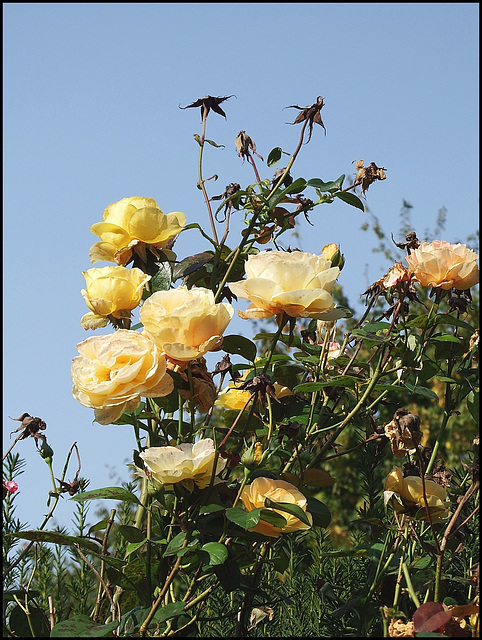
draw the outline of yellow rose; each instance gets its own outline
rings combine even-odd
[[[73,357],[71,371],[73,382],[73,395],[76,400],[86,407],[94,408],[96,420],[102,424],[109,424],[118,420],[125,411],[132,411],[140,405],[140,396],[151,397],[161,397],[169,394],[173,389],[173,380],[167,373],[166,360],[155,344],[142,334],[129,330],[121,329],[112,334],[91,337],[76,345],[80,355]]]
[[[409,270],[422,286],[433,287],[439,287],[445,290],[453,288],[465,291],[479,282],[479,272],[477,262],[478,254],[467,248],[465,244],[451,244],[445,241],[435,240],[431,243],[422,242],[418,248],[413,250],[406,258],[409,265]]]
[[[426,508],[423,493],[422,479],[417,476],[410,476],[404,477],[401,469],[394,467],[388,476],[385,481],[384,488],[385,492],[389,492],[385,499],[390,499],[390,491],[398,495],[402,503],[401,505],[397,500],[390,501],[393,507],[396,511],[404,511],[415,512],[422,508]],[[441,518],[447,518],[449,515],[450,502],[447,496],[446,490],[440,485],[430,480],[425,479],[425,489],[428,507],[438,509],[431,521],[436,522]],[[426,515],[421,518],[426,520]]]
[[[254,479],[252,483],[243,488],[240,498],[245,508],[248,512],[260,507],[264,507],[266,498],[279,503],[288,503],[299,506],[306,514],[308,519],[312,524],[312,515],[306,512],[307,502],[306,497],[292,484],[282,480],[274,480],[261,476]],[[282,515],[287,521],[283,527],[279,528],[267,522],[260,520],[258,524],[250,530],[272,537],[279,537],[284,533],[308,529],[311,527],[304,523],[298,518],[286,512],[284,512],[274,509],[270,509]]]
[[[184,285],[175,289],[156,292],[147,299],[140,309],[140,319],[144,327],[145,332],[169,358],[180,361],[189,361],[199,358],[208,352],[220,348],[222,341],[222,335],[234,313],[233,307],[228,303],[215,303],[213,292],[200,286],[189,290]]]
[[[173,212],[166,215],[161,210],[154,199],[141,197],[129,197],[110,205],[104,210],[103,221],[93,225],[89,228],[94,234],[100,237],[101,241],[93,245],[90,250],[90,258],[92,263],[100,261],[116,262],[123,265],[127,264],[131,258],[133,250],[139,253],[144,262],[146,258],[146,247],[153,249],[163,249],[169,241],[181,231],[185,225],[186,219],[184,214],[180,212]]]
[[[249,299],[252,303],[246,311],[238,311],[240,318],[266,318],[279,315],[284,312],[293,317],[304,317],[328,320],[334,320],[343,317],[343,312],[335,307],[331,292],[340,271],[338,267],[332,267],[331,262],[324,257],[298,251],[289,252],[275,251],[267,251],[249,256],[245,264],[246,280],[228,284],[231,290],[237,297]]]
[[[152,447],[139,454],[145,464],[147,476],[154,481],[162,485],[169,485],[181,482],[190,489],[193,481],[200,489],[209,486],[213,470],[216,451],[212,439],[207,438],[199,440],[193,444],[189,443],[184,443],[177,446],[170,446]],[[226,460],[218,456],[216,466],[215,475],[219,474],[226,465]]]
[[[84,328],[93,328],[91,322],[99,318],[105,322],[99,326],[105,326],[107,322],[107,316],[111,315],[115,318],[130,317],[130,311],[139,305],[141,300],[144,288],[150,277],[138,268],[128,269],[122,266],[112,267],[107,266],[102,268],[92,268],[83,273],[86,283],[86,289],[81,289],[81,294],[92,313],[87,314],[81,319],[81,323]]]

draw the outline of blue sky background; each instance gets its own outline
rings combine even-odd
[[[94,413],[78,404],[71,395],[70,365],[77,343],[94,333],[82,330],[79,319],[87,310],[80,293],[85,283],[81,272],[91,267],[87,251],[97,239],[89,230],[109,204],[129,196],[153,197],[165,213],[178,209],[210,231],[201,192],[196,188],[198,149],[192,135],[201,131],[200,109],[178,109],[206,95],[236,95],[223,104],[228,120],[210,113],[206,136],[226,148],[206,147],[205,177],[217,172],[219,181],[206,183],[210,195],[219,195],[230,182],[254,183],[251,167],[238,158],[233,143],[240,129],[249,133],[264,159],[276,145],[293,152],[301,127],[285,125],[299,113],[286,105],[310,106],[320,94],[326,99],[322,115],[327,135],[317,126],[295,165],[293,177],[333,179],[354,173],[353,161],[360,159],[386,168],[387,180],[373,184],[366,196],[366,214],[341,202],[316,208],[310,216],[313,227],[300,220],[300,235],[292,245],[317,254],[326,243],[339,243],[347,261],[339,280],[353,305],[359,303],[359,295],[391,266],[371,250],[376,244],[374,233],[361,231],[362,224],[377,218],[386,234],[401,240],[399,212],[404,199],[412,203],[412,226],[421,239],[434,226],[439,208],[447,208],[447,223],[441,239],[463,242],[478,229],[479,130],[478,4],[474,3],[206,3],[3,3],[4,172],[3,263],[4,342],[3,407],[5,452],[11,443],[10,432],[20,424],[11,420],[26,412],[46,420],[48,441],[54,450],[55,475],[60,477],[69,448],[77,441],[84,475],[91,480],[90,488],[100,488],[128,478],[125,466],[136,443],[129,427],[102,426],[92,422]],[[35,528],[41,522],[51,486],[47,467],[29,438],[15,447],[28,463],[19,483],[17,515]],[[190,230],[175,243],[179,259],[208,248],[205,239]],[[69,527],[75,504],[63,499],[55,522]],[[236,320],[227,332],[250,332],[248,321]],[[261,178],[272,178],[274,171],[258,161]],[[235,221],[229,244],[236,245],[240,225]],[[67,477],[73,479],[77,463],[73,457]]]

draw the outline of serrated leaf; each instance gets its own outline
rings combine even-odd
[[[172,269],[171,264],[167,261],[162,262],[156,262],[158,269],[156,273],[152,277],[149,283],[150,287],[151,293],[158,291],[165,291],[169,290],[171,285],[172,279]]]
[[[333,194],[341,200],[354,207],[359,209],[364,212],[365,208],[363,203],[358,196],[352,193],[346,192],[341,192]]]
[[[208,553],[210,560],[209,564],[212,566],[224,564],[228,557],[228,551],[225,545],[217,542],[208,542],[199,549]]]
[[[119,487],[108,487],[105,488],[88,491],[80,493],[70,498],[70,500],[81,502],[86,500],[109,499],[113,499],[122,502],[131,502],[140,504],[139,499],[131,492]]]
[[[272,149],[268,155],[267,160],[267,166],[270,167],[275,166],[279,161],[281,159],[282,151],[281,147],[274,147],[276,148]]]

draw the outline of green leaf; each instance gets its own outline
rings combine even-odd
[[[165,622],[167,620],[181,615],[184,610],[185,606],[185,602],[174,602],[166,605],[159,609],[156,613],[153,620],[157,623]]]
[[[76,544],[85,549],[96,552],[100,550],[100,545],[92,540],[77,536],[72,536],[50,531],[45,531],[28,530],[19,532],[6,534],[15,538],[23,539],[37,542],[50,543],[54,544],[72,546]]]
[[[326,528],[330,524],[331,520],[331,513],[325,504],[315,498],[307,498],[307,511],[312,515],[313,519],[313,525],[319,527]]]
[[[249,529],[256,526],[259,522],[262,508],[257,508],[247,513],[243,508],[239,507],[233,507],[226,510],[226,517],[232,522],[244,529]]]
[[[431,341],[446,342],[451,342],[460,343],[460,338],[450,334],[435,334],[437,335],[433,335],[430,339]]]
[[[354,207],[359,209],[364,212],[365,208],[363,203],[358,196],[352,193],[346,192],[341,192],[333,194],[341,200]]]
[[[145,540],[145,534],[141,530],[136,527],[128,525],[120,525],[117,530],[120,535],[128,542],[140,542]]]
[[[130,555],[131,554],[138,549],[142,548],[148,541],[148,539],[146,538],[142,540],[143,541],[129,543],[126,548],[126,556]]]
[[[436,393],[430,389],[424,387],[413,385],[407,382],[403,385],[410,393],[418,395],[434,400],[439,401],[439,399]]]
[[[281,159],[282,151],[281,147],[274,147],[276,148],[272,149],[268,155],[267,162],[267,166],[270,167],[275,166],[279,161]]]
[[[105,488],[88,491],[80,493],[70,498],[70,500],[81,502],[87,500],[102,499],[113,499],[120,502],[125,502],[140,503],[137,497],[131,492],[119,487],[108,487]]]
[[[257,346],[250,340],[243,336],[233,334],[233,335],[224,336],[222,345],[222,349],[227,353],[235,355],[239,355],[251,362],[255,362],[257,351]]]
[[[223,544],[216,542],[208,542],[199,549],[208,553],[210,558],[209,565],[213,566],[223,564],[227,560],[228,556],[228,552],[227,548]]]
[[[265,508],[267,509],[262,509],[260,515],[260,519],[280,529],[286,525],[287,521],[285,517],[281,514],[271,509]]]
[[[467,395],[467,407],[472,417],[477,423],[479,419],[479,394],[472,391]]]
[[[217,148],[225,148],[225,145],[218,144],[215,142],[209,139],[206,139],[205,137],[204,142],[206,142],[212,146],[216,147]]]
[[[305,511],[297,505],[290,503],[284,503],[276,502],[266,497],[265,500],[265,507],[275,509],[282,512],[287,513],[297,518],[302,521],[305,525],[311,526],[310,522],[306,515]]]
[[[200,515],[202,515],[219,512],[220,511],[224,511],[224,507],[222,505],[216,504],[212,504],[201,507],[199,511]]]
[[[172,269],[171,265],[167,260],[162,262],[156,262],[158,269],[149,282],[151,293],[158,291],[165,291],[169,290],[171,285],[172,279]]]
[[[51,629],[50,637],[112,637],[112,632],[119,626],[118,620],[102,625],[92,622],[87,615],[79,614],[67,620],[58,623]]]
[[[310,186],[315,188],[321,192],[327,192],[325,191],[335,192],[341,190],[343,182],[345,178],[345,174],[343,174],[335,181],[325,182],[318,178],[314,178],[307,181],[306,186]]]
[[[21,607],[17,605],[10,611],[9,620],[9,626],[15,637],[25,638],[32,637],[32,627],[35,637],[49,637],[50,630],[46,622],[45,616],[41,610],[35,607],[29,606],[29,612],[28,616]],[[20,597],[22,601],[25,595],[25,591],[23,591]],[[4,637],[8,637],[6,634]]]
[[[349,376],[339,376],[327,381],[314,382],[302,383],[294,387],[292,391],[309,393],[310,392],[315,392],[325,387],[336,386],[340,386],[352,389],[354,389],[357,381],[355,377]]]
[[[202,252],[186,258],[175,266],[173,272],[173,281],[181,277],[183,278],[196,270],[205,264],[212,261],[214,257],[213,252]]]

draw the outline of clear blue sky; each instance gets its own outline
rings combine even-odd
[[[71,396],[70,364],[78,343],[93,333],[82,330],[79,319],[87,310],[79,290],[85,286],[81,272],[91,267],[88,250],[97,239],[88,228],[102,219],[103,208],[127,196],[153,196],[164,211],[182,210],[189,221],[209,226],[197,179],[197,147],[192,135],[201,131],[199,109],[178,109],[206,95],[236,95],[224,104],[227,120],[214,114],[208,118],[207,136],[226,148],[207,147],[205,175],[219,174],[219,181],[208,183],[209,195],[218,195],[230,182],[253,183],[251,168],[237,157],[233,143],[240,129],[249,133],[264,159],[275,145],[292,152],[299,138],[299,126],[287,126],[299,113],[284,106],[312,104],[320,94],[326,99],[322,114],[328,135],[318,126],[295,166],[294,177],[331,179],[354,172],[353,160],[373,161],[387,169],[387,180],[373,184],[367,194],[368,214],[341,203],[317,208],[310,217],[315,227],[303,223],[297,247],[317,254],[330,241],[341,245],[347,263],[339,280],[352,302],[389,267],[373,252],[374,235],[359,229],[372,215],[399,240],[399,212],[404,198],[413,205],[412,225],[421,239],[434,224],[438,209],[446,207],[448,214],[443,240],[463,241],[478,228],[479,133],[478,129],[479,63],[479,5],[475,3],[220,3],[3,3],[4,170],[4,372],[4,452],[11,442],[9,433],[20,424],[9,420],[27,412],[47,421],[46,437],[55,451],[55,473],[60,476],[68,450],[75,440],[81,452],[83,475],[91,479],[90,489],[115,484],[111,474],[127,479],[125,465],[136,443],[129,428],[94,424],[92,411],[79,405]],[[20,483],[17,515],[34,527],[40,525],[50,484],[47,468],[29,438],[15,447],[28,462]],[[182,235],[175,247],[179,258],[207,248],[206,242],[193,231]],[[64,499],[56,521],[69,527],[74,504]],[[273,170],[259,162],[262,177],[272,178]],[[67,477],[72,480],[77,466],[73,459]],[[241,330],[250,334],[245,320]]]

